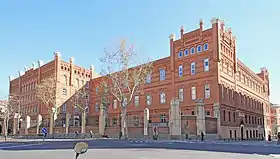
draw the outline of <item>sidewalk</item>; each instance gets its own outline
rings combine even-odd
[[[196,140],[160,140],[142,139],[131,139],[130,142],[137,143],[191,143],[196,144],[194,143],[205,144],[217,144],[234,145],[240,145],[247,146],[245,145],[258,146],[266,146],[279,147],[280,149],[280,145],[277,145],[277,142],[275,141],[268,142],[268,141],[233,141],[226,141],[220,140],[222,141],[212,140],[213,141],[208,140],[204,141]]]

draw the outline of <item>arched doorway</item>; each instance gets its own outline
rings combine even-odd
[[[241,140],[244,140],[244,123],[242,119],[240,122],[240,128]]]

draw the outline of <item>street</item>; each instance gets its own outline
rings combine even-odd
[[[88,140],[89,148],[87,153],[78,157],[81,159],[85,159],[94,157],[103,158],[116,158],[129,159],[133,158],[142,159],[151,159],[183,158],[188,157],[205,158],[206,155],[208,159],[220,157],[224,159],[229,158],[236,158],[240,157],[248,159],[252,158],[256,159],[261,158],[270,158],[269,154],[280,154],[280,147],[274,145],[263,145],[256,142],[233,143],[219,142],[195,142],[161,141],[139,140]],[[43,143],[40,141],[33,141],[31,142],[4,142],[0,143],[0,156],[4,158],[11,158],[32,159],[38,158],[42,159],[53,158],[74,158],[73,146],[79,141],[47,141]]]

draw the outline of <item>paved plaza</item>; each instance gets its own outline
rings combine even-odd
[[[280,154],[280,146],[275,145],[274,143],[265,145],[259,141],[251,141],[253,142],[246,141],[242,143],[234,142],[229,143],[225,142],[213,142],[208,141],[204,142],[194,141],[162,141],[140,140],[88,140],[89,148],[88,152],[78,158],[82,159],[97,158],[108,159],[113,157],[116,159],[168,159],[172,158],[185,159],[186,157],[205,158],[206,155],[208,159],[213,159],[218,157],[224,159],[232,158],[253,159],[272,158],[271,154]],[[69,141],[47,140],[43,144],[41,140],[28,141],[22,142],[17,141],[1,142],[0,145],[0,156],[4,158],[38,159],[61,158],[74,158],[73,146],[79,141]]]

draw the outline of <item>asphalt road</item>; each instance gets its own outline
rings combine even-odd
[[[241,158],[248,159],[252,158],[256,159],[261,158],[271,158],[269,154],[280,154],[280,146],[270,145],[265,146],[260,144],[244,144],[218,143],[200,142],[186,143],[180,142],[182,143],[167,141],[141,141],[135,140],[131,141],[121,140],[88,140],[89,148],[87,154],[81,156],[80,159],[92,158],[95,157],[104,159],[109,158],[136,159],[168,159],[176,157],[176,159],[191,157],[200,158],[207,156],[208,159],[219,157],[223,159],[232,158]],[[32,142],[12,142],[0,143],[0,158],[12,158],[31,159],[63,158],[74,158],[73,146],[79,141],[50,141],[42,143],[41,141],[34,141]]]

